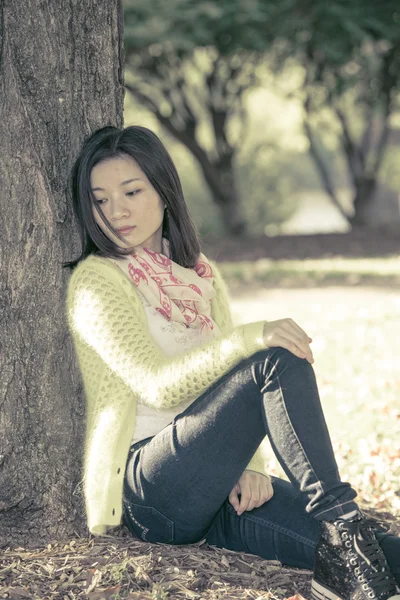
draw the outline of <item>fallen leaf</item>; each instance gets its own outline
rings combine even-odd
[[[120,584],[116,585],[116,586],[103,589],[98,589],[95,591],[88,594],[88,598],[91,600],[99,600],[111,598],[114,595],[119,593],[121,586]]]
[[[33,597],[31,593],[29,591],[22,587],[16,587],[12,588],[8,588],[6,591],[9,597],[12,598],[31,598]]]

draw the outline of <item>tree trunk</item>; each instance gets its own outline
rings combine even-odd
[[[134,85],[127,83],[126,88],[138,102],[152,112],[162,126],[178,141],[186,147],[197,161],[213,199],[220,210],[223,223],[227,232],[234,235],[240,235],[246,233],[246,224],[235,179],[233,164],[235,149],[218,153],[218,158],[212,162],[206,150],[201,146],[196,137],[197,122],[194,127],[192,122],[183,127],[177,127],[170,117],[166,117],[160,110],[156,102]],[[226,145],[225,129],[222,134],[214,128],[214,133],[216,140],[216,146],[224,149]],[[186,116],[182,115],[181,121],[185,121]]]
[[[82,2],[74,0],[65,3],[60,0],[3,0],[0,12],[1,51],[0,188],[1,215],[0,306],[1,339],[0,346],[0,546],[33,545],[77,534],[87,534],[82,496],[75,492],[81,478],[85,415],[85,404],[81,380],[65,318],[65,291],[70,272],[60,266],[62,262],[76,258],[80,252],[80,244],[67,186],[70,169],[85,137],[106,124],[123,125],[123,14],[121,0]]]
[[[370,178],[366,178],[358,181],[353,203],[354,207],[354,213],[350,220],[352,227],[384,228],[398,231],[400,226],[399,193],[378,179]]]
[[[234,154],[226,155],[212,163],[206,151],[199,144],[194,135],[190,135],[184,130],[179,130],[172,125],[168,119],[164,117],[159,113],[154,113],[161,125],[189,150],[197,161],[203,174],[205,182],[208,186],[213,198],[214,202],[218,206],[225,229],[230,235],[242,235],[246,233],[247,225],[244,216],[235,178],[233,163]]]
[[[368,178],[366,177],[361,179],[357,180],[353,204],[354,212],[353,216],[349,220],[352,226],[365,227],[370,225],[368,217],[368,210],[374,199],[376,188],[376,178]]]
[[[159,112],[154,112],[161,125],[189,150],[197,161],[203,174],[205,182],[208,186],[214,201],[220,211],[222,220],[226,230],[229,234],[236,235],[242,235],[246,233],[247,225],[244,217],[236,182],[233,164],[234,153],[232,153],[212,162],[204,149],[199,144],[194,135],[190,135],[184,130],[179,130],[173,126],[171,122],[166,118],[162,116]]]
[[[227,232],[232,235],[244,235],[247,229],[247,225],[244,217],[237,187],[233,165],[231,160],[227,161],[225,160],[223,165],[221,161],[214,165],[200,162],[200,166],[203,172],[206,181],[212,193],[214,200],[220,211],[222,220]]]

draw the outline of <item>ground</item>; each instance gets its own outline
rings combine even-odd
[[[288,316],[293,318],[312,336],[316,373],[323,405],[342,478],[352,482],[359,492],[358,500],[368,516],[379,520],[384,526],[400,536],[400,441],[398,437],[400,418],[400,378],[398,366],[400,362],[400,287],[395,273],[400,239],[394,234],[357,232],[353,237],[348,235],[265,238],[238,243],[234,241],[208,241],[204,250],[209,257],[232,261],[271,259],[277,260],[273,278],[262,278],[258,269],[250,284],[242,285],[248,268],[236,266],[235,276],[227,269],[234,318],[237,323],[264,319],[271,320]],[[48,547],[35,549],[11,548],[3,551],[0,564],[0,598],[70,599],[83,598],[98,600],[102,598],[156,600],[193,598],[207,600],[250,598],[261,600],[269,598],[283,599],[299,593],[309,599],[311,572],[284,568],[277,562],[210,547],[203,543],[186,546],[167,546],[146,543],[133,539],[124,527],[119,527],[110,536],[49,540]],[[331,269],[331,261],[326,258],[319,266],[318,285],[310,270],[305,280],[304,271],[292,259],[321,259],[321,258],[343,256],[349,272],[335,276],[333,287],[331,278],[319,278]],[[375,257],[367,280],[354,275],[353,268],[357,257]],[[281,476],[280,468],[266,443],[265,451],[270,471]],[[283,273],[282,259],[293,265]]]
[[[285,568],[276,561],[266,561],[256,556],[219,549],[202,543],[183,546],[166,546],[141,542],[130,537],[125,528],[121,528],[112,535],[99,538],[79,538],[49,542],[48,547],[29,550],[17,548],[3,552],[0,567],[0,598],[73,600],[77,598],[95,600],[109,599],[152,600],[188,599],[199,600],[237,600],[242,599],[265,600],[279,600],[298,594],[310,599],[311,571]],[[400,534],[400,529],[390,515],[383,515],[387,525],[392,524],[393,530]],[[374,511],[370,511],[367,516],[372,517]]]
[[[288,259],[294,259],[301,260],[305,259],[328,258],[340,256],[351,258],[385,257],[399,254],[400,248],[400,232],[383,229],[356,229],[349,233],[339,233],[312,235],[290,235],[274,237],[260,236],[255,237],[250,235],[244,238],[218,238],[204,237],[202,241],[205,254],[211,258],[221,261],[256,260],[263,258],[267,258],[275,260]]]

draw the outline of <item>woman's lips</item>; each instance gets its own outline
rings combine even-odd
[[[125,229],[119,229],[117,230],[118,232],[124,234],[122,233],[127,233],[135,228],[135,226],[131,226],[133,227],[123,228]]]

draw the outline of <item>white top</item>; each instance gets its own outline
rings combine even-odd
[[[184,353],[190,349],[207,341],[211,338],[222,335],[215,322],[216,333],[188,327],[183,323],[169,322],[153,307],[140,291],[136,289],[145,311],[148,323],[149,331],[154,340],[166,356],[176,356]],[[157,410],[140,402],[137,403],[135,428],[131,444],[143,439],[155,435],[170,423],[176,415],[184,411],[193,401],[183,402],[174,408],[161,410]]]

